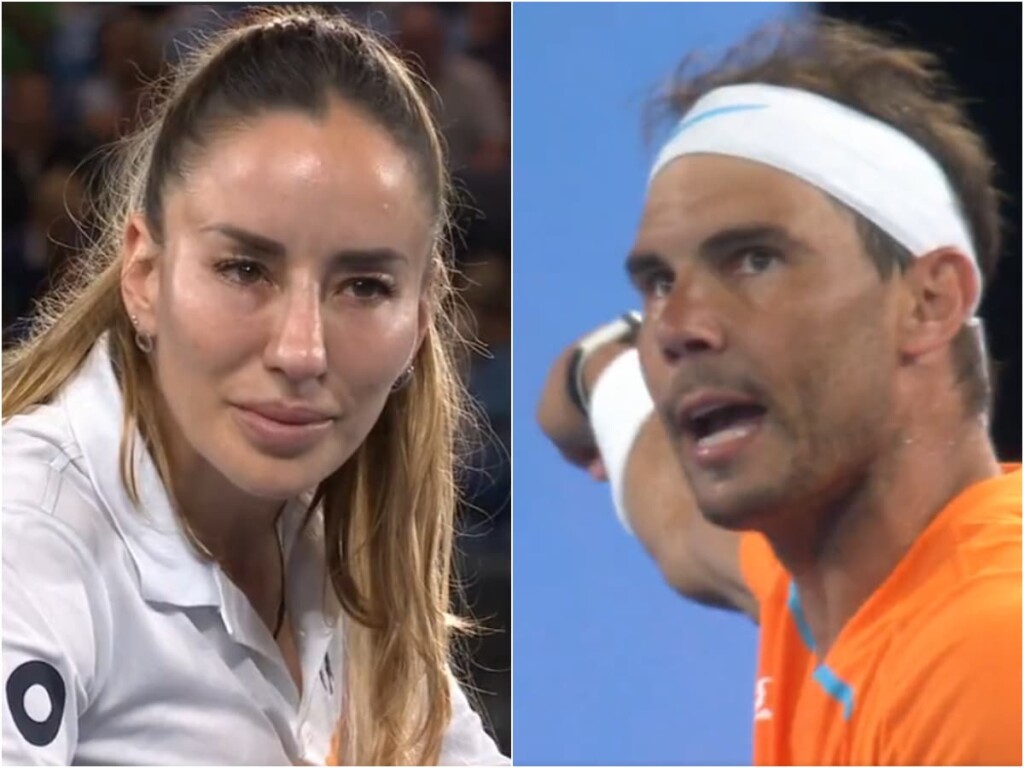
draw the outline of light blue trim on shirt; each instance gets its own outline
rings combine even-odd
[[[854,692],[852,687],[841,679],[826,665],[822,664],[817,667],[812,675],[813,679],[820,684],[828,695],[843,705],[843,714],[844,720],[849,720],[853,712],[854,700]],[[798,633],[805,644],[813,654],[816,650],[816,646],[804,613],[795,582],[791,580],[787,602],[787,606],[797,627]]]
[[[843,681],[829,668],[825,665],[821,665],[813,672],[813,677],[824,689],[827,694],[843,705],[843,720],[849,720],[853,712],[854,700],[854,693],[852,687]]]
[[[798,631],[802,639],[812,653],[816,650],[815,643],[800,602],[799,596],[795,582],[791,581],[790,584],[787,606],[797,626]]]

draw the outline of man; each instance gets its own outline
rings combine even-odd
[[[758,678],[755,689],[754,758],[758,764],[1021,764],[1021,468],[999,466],[988,433],[989,392],[982,335],[973,314],[1001,247],[991,161],[931,57],[850,25],[790,29],[767,54],[759,36],[729,53],[721,67],[677,83],[668,99],[680,121],[655,163],[628,272],[644,301],[643,324],[635,335],[625,321],[573,345],[554,365],[539,408],[539,422],[567,459],[610,481],[617,509],[682,595],[747,612],[762,625]]]

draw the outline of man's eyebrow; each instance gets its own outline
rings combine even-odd
[[[757,243],[770,243],[790,249],[808,249],[807,243],[792,235],[786,228],[776,224],[753,223],[733,226],[717,231],[702,241],[697,250],[700,257],[707,257],[726,252]],[[626,272],[633,281],[645,274],[668,267],[668,260],[657,252],[652,250],[637,250],[628,255],[626,261]]]
[[[666,267],[666,261],[659,254],[649,251],[634,251],[627,255],[625,266],[627,274],[631,280],[635,280],[644,275],[662,268]]]
[[[729,227],[719,231],[706,238],[699,246],[698,251],[704,256],[731,250],[757,242],[771,242],[781,246],[792,248],[807,248],[806,244],[798,238],[794,237],[785,227],[775,224],[753,223]]]

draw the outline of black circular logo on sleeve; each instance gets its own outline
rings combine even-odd
[[[39,747],[48,745],[55,739],[59,731],[63,716],[66,697],[66,690],[64,682],[58,671],[51,664],[38,660],[22,663],[8,678],[6,685],[6,698],[15,724],[22,735],[28,742]],[[37,721],[26,712],[25,699],[27,692],[35,685],[41,686],[48,696],[51,707],[49,716],[43,721]]]

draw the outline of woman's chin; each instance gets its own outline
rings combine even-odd
[[[226,474],[231,482],[246,495],[267,500],[286,501],[316,490],[321,481],[331,473],[327,472],[312,472],[307,468],[287,467],[253,466]]]
[[[244,441],[235,442],[229,446],[231,451],[221,451],[220,461],[214,460],[210,461],[231,484],[248,496],[271,500],[287,500],[315,490],[321,482],[339,469],[353,454],[347,439],[343,444],[336,440],[329,444],[325,441],[300,455],[286,457],[271,455],[265,451]],[[214,457],[207,453],[209,461]]]

